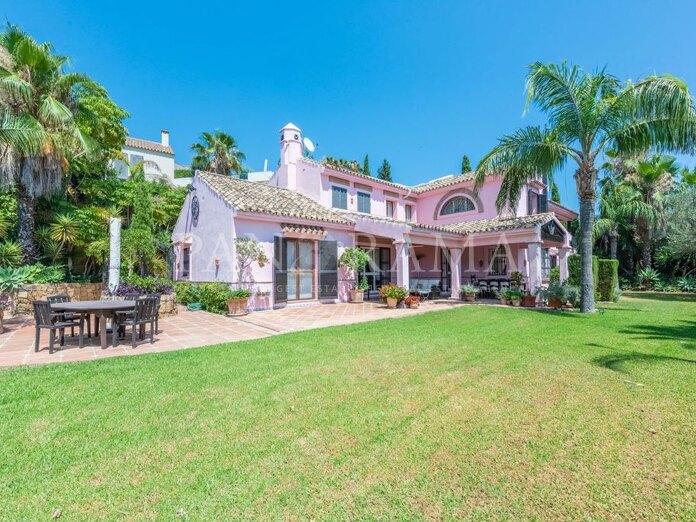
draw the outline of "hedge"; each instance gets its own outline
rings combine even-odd
[[[612,301],[617,297],[616,290],[618,287],[618,268],[619,264],[618,260],[606,259],[599,259],[599,278],[598,287],[601,301]]]
[[[574,286],[581,287],[581,279],[580,275],[581,269],[580,254],[573,254],[568,256],[568,277],[567,284]],[[598,289],[599,273],[599,260],[598,256],[593,256],[593,276],[595,291]]]

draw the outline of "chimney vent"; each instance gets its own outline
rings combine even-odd
[[[161,144],[164,146],[169,146],[169,131],[167,130],[161,130]]]

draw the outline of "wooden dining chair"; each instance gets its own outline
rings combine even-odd
[[[72,302],[69,296],[65,294],[58,294],[60,295],[48,296],[46,299],[51,305],[61,303]],[[73,321],[78,321],[81,315],[73,312],[59,312],[63,316],[62,320]],[[91,333],[90,314],[84,314],[86,321],[88,338],[91,338]],[[71,330],[71,336],[74,337],[74,326]]]
[[[79,345],[81,349],[83,345],[84,319],[83,316],[79,315],[79,321],[63,319],[65,314],[52,312],[50,303],[47,301],[33,301],[32,304],[34,312],[35,328],[35,352],[39,351],[41,329],[45,329],[49,330],[49,353],[53,353],[55,338],[55,332],[58,331],[60,335],[60,346],[64,346],[64,333],[66,328],[73,328],[78,325],[79,331]]]
[[[155,307],[156,299],[148,297],[137,299],[134,304],[133,311],[120,312],[114,316],[113,335],[112,345],[117,346],[118,342],[118,331],[122,332],[125,337],[127,327],[131,326],[131,344],[132,348],[136,348],[136,337],[140,339],[140,328],[150,325],[150,343],[154,343],[155,316],[156,312]]]

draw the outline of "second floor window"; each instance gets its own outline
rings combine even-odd
[[[407,222],[411,222],[412,220],[412,209],[413,209],[412,205],[405,205],[405,219]]]
[[[391,218],[394,217],[394,203],[395,202],[387,200],[389,201],[386,201],[386,216]]]
[[[332,207],[340,209],[347,209],[347,189],[333,186],[332,189]]]
[[[371,198],[369,193],[358,192],[357,194],[358,212],[370,214],[371,212]]]
[[[465,212],[475,210],[475,205],[470,199],[463,196],[458,196],[447,201],[440,211],[440,215],[447,215]]]

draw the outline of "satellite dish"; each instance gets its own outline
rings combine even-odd
[[[316,149],[314,144],[309,138],[305,137],[303,139],[303,143],[304,147],[309,153],[313,153]]]

